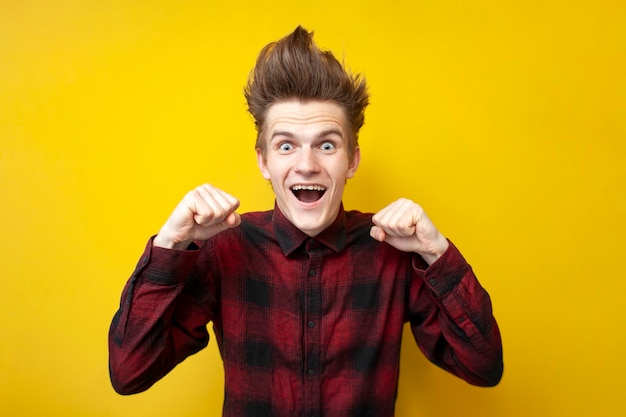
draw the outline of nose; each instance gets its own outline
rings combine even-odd
[[[296,172],[304,175],[308,175],[313,174],[319,172],[320,168],[318,163],[317,158],[314,152],[311,148],[307,147],[303,147],[299,153],[295,168]]]

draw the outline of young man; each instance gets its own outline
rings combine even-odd
[[[244,93],[257,127],[257,157],[262,176],[271,182],[277,200],[273,211],[237,214],[238,199],[208,184],[189,192],[147,247],[122,296],[121,305],[112,322],[109,339],[111,380],[118,393],[129,394],[144,391],[187,357],[208,344],[207,324],[212,321],[225,369],[224,416],[276,417],[299,416],[393,416],[396,395],[403,324],[409,322],[418,346],[433,363],[473,384],[487,387],[499,383],[503,368],[500,336],[488,296],[457,249],[439,233],[419,205],[402,198],[374,215],[342,209],[343,187],[359,166],[360,154],[357,139],[368,97],[364,79],[349,75],[329,52],[318,51],[309,32],[299,27],[292,34],[263,49]]]

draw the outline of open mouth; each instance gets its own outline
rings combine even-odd
[[[290,188],[298,200],[303,202],[308,203],[314,202],[322,198],[326,190],[326,188],[319,185],[295,185]]]

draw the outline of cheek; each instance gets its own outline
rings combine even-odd
[[[337,184],[342,184],[341,185],[345,184],[346,180],[352,177],[352,172],[349,168],[347,164],[343,163],[338,165],[333,171],[329,173]]]
[[[271,181],[274,186],[280,186],[284,183],[287,176],[287,171],[281,167],[275,164],[271,165],[271,169],[268,165],[263,175],[265,179]]]

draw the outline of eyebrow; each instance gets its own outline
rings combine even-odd
[[[332,135],[337,135],[343,139],[343,135],[341,130],[333,128],[334,129],[328,129],[321,132],[317,135],[317,138],[320,138]],[[274,139],[275,137],[280,136],[291,138],[295,137],[295,136],[292,132],[286,131],[281,131],[283,130],[279,131],[273,132],[270,138],[270,141]]]

